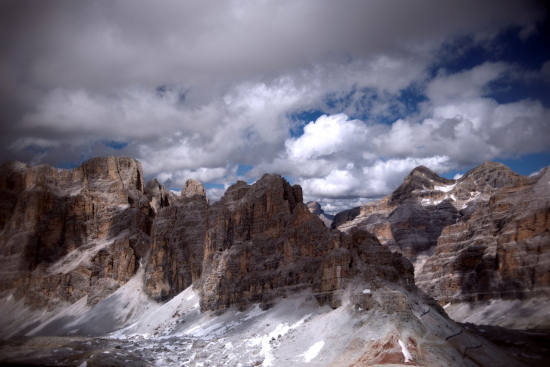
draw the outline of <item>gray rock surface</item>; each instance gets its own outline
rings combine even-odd
[[[0,290],[17,288],[16,297],[24,297],[36,307],[49,307],[63,301],[73,302],[90,293],[94,294],[88,302],[97,302],[111,290],[124,283],[133,276],[141,258],[145,256],[148,249],[148,233],[150,229],[149,200],[144,193],[143,175],[140,163],[132,158],[120,157],[93,158],[73,170],[59,170],[47,165],[33,167],[17,162],[4,163],[0,168]]]
[[[330,228],[333,220],[335,216],[325,213],[324,211],[319,203],[315,201],[311,201],[311,202],[306,203],[306,205],[309,211],[314,214],[318,216],[323,222],[326,226]]]
[[[524,299],[532,297],[549,297],[550,251],[549,223],[548,216],[550,209],[550,190],[548,168],[536,177],[529,178],[518,175],[500,163],[487,162],[468,172],[458,180],[448,180],[440,177],[425,167],[416,168],[392,194],[378,202],[365,204],[360,209],[360,213],[351,220],[340,224],[338,228],[344,232],[359,227],[374,233],[383,244],[407,257],[413,262],[418,286],[441,302],[472,301],[496,299]]]
[[[292,186],[279,175],[265,175],[252,186],[240,181],[229,188],[222,199],[212,205],[208,212],[201,293],[201,309],[206,310],[222,309],[237,305],[245,305],[256,302],[265,303],[293,292],[311,288],[321,303],[339,304],[335,292],[343,290],[349,281],[357,277],[376,285],[385,280],[413,287],[413,268],[407,260],[381,246],[375,237],[365,231],[352,231],[350,235],[345,235],[338,231],[330,231],[316,215],[311,213],[302,201],[302,195],[300,186]]]
[[[145,291],[153,299],[159,301],[169,300],[182,291],[199,280],[201,276],[204,248],[205,226],[205,219],[208,205],[204,189],[200,183],[196,181],[188,180],[180,198],[175,199],[170,206],[160,210],[153,223],[151,238],[151,252],[146,266],[145,279]]]

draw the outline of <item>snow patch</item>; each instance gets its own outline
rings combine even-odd
[[[261,309],[258,304],[255,304],[254,308],[250,311],[244,319],[243,321],[247,321],[266,312],[266,311],[261,310]]]
[[[260,355],[264,356],[263,366],[272,366],[274,359],[274,357],[270,343],[270,341],[275,339],[286,334],[290,331],[295,329],[302,325],[312,314],[308,314],[301,319],[293,325],[284,324],[280,324],[271,332],[263,336],[259,336],[254,338],[249,342],[251,346],[261,345]]]
[[[452,190],[456,185],[457,184],[451,184],[453,185],[439,186],[434,186],[434,189],[437,190],[444,192],[448,192]]]
[[[398,342],[401,347],[404,358],[405,358],[404,363],[407,363],[412,361],[412,357],[405,344],[400,340],[398,340]]]
[[[303,358],[304,356],[304,361],[308,363],[315,358],[316,358],[319,353],[324,346],[325,344],[326,343],[322,340],[311,346],[305,353],[302,354]]]
[[[371,290],[369,289],[364,289],[362,293],[365,294],[370,294],[371,292]]]
[[[100,240],[92,242],[87,246],[75,249],[51,266],[48,271],[53,274],[65,274],[77,268],[82,263],[89,260],[101,250],[113,244],[120,236],[115,237],[107,240]]]
[[[210,334],[220,334],[215,331],[221,328],[223,324],[221,323],[216,323],[214,324],[209,326],[205,328],[204,328],[202,324],[194,327],[190,329],[183,333],[183,335],[185,335],[197,337],[204,337]]]
[[[461,209],[463,209],[467,208],[468,204],[472,201],[476,199],[481,193],[482,192],[475,191],[474,192],[470,192],[470,198],[466,201],[464,203]]]

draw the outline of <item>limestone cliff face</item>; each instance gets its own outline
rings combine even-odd
[[[145,291],[152,298],[158,301],[164,301],[173,297],[200,279],[201,275],[204,249],[205,225],[205,216],[209,206],[203,186],[198,181],[188,180],[181,194],[181,198],[176,198],[171,205],[160,210],[153,223],[151,238],[151,252],[147,263],[145,275]]]
[[[146,184],[144,192],[147,197],[149,198],[150,202],[151,211],[152,211],[151,215],[156,215],[160,210],[173,204],[177,200],[177,196],[173,193],[169,191],[164,187],[155,179],[153,179]]]
[[[529,178],[518,175],[500,163],[487,162],[468,172],[458,180],[448,180],[440,177],[423,166],[413,170],[403,183],[394,193],[378,202],[365,204],[360,209],[360,213],[351,220],[338,226],[339,230],[348,231],[354,228],[363,228],[375,234],[383,244],[395,251],[399,251],[413,262],[418,286],[442,302],[453,300],[468,300],[503,298],[516,299],[548,294],[548,274],[550,270],[549,252],[550,245],[548,215],[550,208],[550,188],[547,170],[537,177]]]
[[[324,211],[319,203],[315,201],[311,201],[311,202],[306,203],[306,205],[309,211],[314,214],[318,216],[323,222],[326,226],[330,228],[333,220],[335,216],[325,213]]]
[[[371,288],[384,287],[388,281],[414,290],[413,268],[408,260],[382,246],[374,236],[365,231],[353,230],[348,234],[331,230],[304,204],[301,187],[290,184],[279,175],[266,175],[252,186],[240,181],[231,187],[219,202],[209,205],[202,183],[189,179],[179,198],[154,180],[144,185],[141,165],[135,159],[120,157],[95,158],[71,171],[45,166],[31,167],[21,163],[5,163],[0,170],[0,291],[7,290],[17,299],[25,298],[33,308],[51,308],[64,302],[73,303],[85,297],[92,306],[111,294],[144,267],[144,292],[155,301],[167,301],[191,285],[199,290],[202,310],[216,310],[259,302],[264,303],[297,291],[311,290],[320,302],[337,306],[344,288],[351,282],[366,284]]]
[[[550,297],[550,169],[546,168],[542,173],[535,177],[516,177],[510,181],[508,177],[501,177],[502,181],[493,181],[494,186],[502,186],[486,200],[478,201],[472,211],[465,207],[465,215],[455,224],[446,227],[441,234],[433,256],[428,259],[418,275],[419,285],[442,302],[487,300],[496,298],[511,299],[524,299],[539,296]],[[479,176],[472,174],[469,180],[479,180]]]
[[[143,175],[140,163],[132,158],[121,157],[93,158],[74,170],[59,170],[47,165],[33,167],[17,162],[4,163],[0,168],[0,289],[18,288],[18,296],[25,296],[34,302],[35,306],[45,306],[61,301],[75,301],[85,295],[89,295],[88,302],[95,303],[125,282],[135,273],[141,259],[148,249],[148,234],[150,230],[150,210],[149,199],[144,193]]]
[[[359,215],[361,211],[361,207],[356,207],[337,213],[334,217],[330,227],[332,229],[336,229],[348,222],[350,222],[354,219]]]
[[[337,231],[330,231],[317,216],[311,213],[303,202],[301,187],[290,184],[278,175],[265,175],[252,186],[240,181],[228,189],[223,198],[211,206],[207,214],[203,272],[201,283],[201,309],[206,310],[222,309],[235,305],[244,305],[256,302],[266,302],[286,294],[306,289],[312,289],[320,301],[334,302],[333,293],[343,288],[352,277],[361,276],[370,281],[385,280],[404,283],[412,286],[414,282],[410,263],[397,254],[393,254],[379,244],[375,237],[365,232],[359,231],[348,236]]]
[[[345,232],[354,227],[362,228],[375,234],[379,240],[393,251],[400,252],[415,264],[422,262],[423,258],[431,253],[443,228],[451,223],[455,223],[458,216],[458,211],[451,201],[445,198],[449,195],[444,191],[455,182],[442,178],[427,168],[420,166],[412,171],[392,194],[379,201],[368,203],[359,208],[357,213],[350,221],[342,222],[338,215],[335,219],[335,227]]]

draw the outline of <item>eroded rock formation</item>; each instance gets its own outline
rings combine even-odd
[[[151,252],[147,263],[145,275],[145,291],[153,300],[162,301],[168,300],[199,280],[201,275],[204,249],[205,225],[205,218],[208,207],[208,203],[203,186],[198,181],[188,180],[186,185],[181,194],[181,198],[171,201],[171,205],[160,210],[154,221],[151,237]]]
[[[468,172],[458,180],[448,180],[440,177],[425,167],[417,167],[392,194],[378,202],[365,204],[351,220],[338,225],[339,230],[348,231],[353,228],[361,228],[374,233],[383,244],[409,258],[415,265],[415,271],[418,286],[442,302],[465,300],[485,300],[497,298],[520,299],[542,295],[548,296],[550,284],[548,276],[550,272],[550,243],[548,214],[550,210],[550,182],[547,169],[537,176],[528,178],[518,175],[500,163],[488,162]]]
[[[323,222],[326,226],[330,228],[333,220],[335,216],[325,213],[324,211],[319,203],[315,201],[311,201],[311,202],[306,203],[306,205],[309,211],[314,214],[318,216]]]
[[[278,175],[265,175],[252,186],[240,181],[228,189],[224,197],[212,205],[208,212],[201,293],[201,309],[206,310],[221,309],[236,305],[244,305],[256,302],[264,303],[292,292],[311,288],[322,303],[329,302],[336,305],[338,301],[333,296],[335,291],[342,290],[349,280],[359,276],[363,279],[374,283],[386,280],[412,286],[414,282],[412,266],[407,260],[381,246],[375,237],[364,231],[353,231],[349,236],[337,231],[330,231],[316,215],[311,213],[303,202],[301,188],[291,185]]]
[[[17,288],[19,297],[25,297],[37,307],[46,307],[61,301],[73,302],[88,294],[88,302],[95,303],[132,277],[148,249],[148,234],[150,230],[149,199],[144,193],[143,175],[140,163],[132,158],[119,157],[93,158],[74,170],[59,170],[47,165],[33,167],[17,162],[4,163],[0,168],[0,238],[1,247],[0,264],[0,290]]]
[[[465,203],[463,215],[457,222],[444,228],[434,252],[417,275],[419,285],[442,302],[487,300],[496,298],[507,299],[524,299],[541,296],[550,297],[550,169],[546,168],[543,172],[533,178],[517,177],[511,182],[508,177],[503,177],[499,184],[499,178],[491,182],[496,186],[503,185],[485,200],[477,200],[471,208]],[[475,171],[466,177],[467,181],[480,180]]]

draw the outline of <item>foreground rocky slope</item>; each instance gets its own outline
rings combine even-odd
[[[144,185],[140,164],[131,158],[97,158],[72,171],[60,171],[47,166],[30,167],[16,162],[4,165],[0,174],[1,220],[0,254],[5,265],[0,301],[0,335],[4,338],[27,337],[0,345],[0,362],[41,363],[64,365],[243,365],[286,366],[290,365],[345,366],[411,362],[428,366],[451,365],[522,365],[522,359],[508,353],[452,321],[435,301],[417,288],[414,282],[413,266],[405,257],[386,248],[369,232],[352,227],[347,233],[329,229],[304,203],[300,186],[292,186],[279,175],[266,175],[252,186],[240,181],[230,187],[220,201],[210,205],[201,184],[190,179],[178,198],[154,180]],[[63,336],[59,339],[40,339],[39,336]],[[28,351],[30,345],[42,347]]]
[[[417,285],[442,303],[484,301],[499,299],[510,300],[522,300],[541,297],[546,300],[550,295],[550,219],[550,169],[545,169],[535,177],[524,177],[516,174],[501,164],[488,162],[468,172],[456,181],[443,179],[423,166],[413,170],[400,187],[391,195],[375,203],[368,203],[360,208],[360,213],[351,220],[340,224],[338,228],[345,231],[355,228],[363,228],[375,234],[383,244],[402,253],[414,263]],[[548,327],[548,322],[540,319],[529,326]],[[499,321],[513,327],[513,319]],[[498,322],[487,318],[486,322]]]

